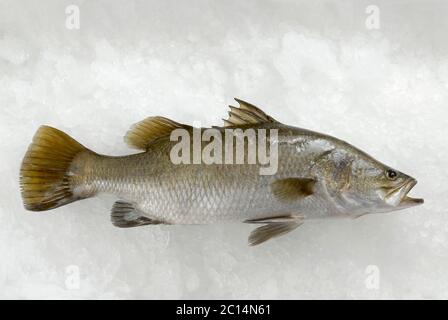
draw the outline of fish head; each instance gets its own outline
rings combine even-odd
[[[417,183],[416,179],[397,170],[389,167],[384,167],[382,175],[378,176],[374,185],[375,192],[379,199],[383,201],[383,207],[388,211],[398,210],[419,205],[424,203],[423,198],[414,198],[408,195]]]
[[[335,150],[326,153],[324,157],[319,160],[319,172],[322,173],[321,178],[328,194],[341,209],[343,211],[348,214],[373,213],[378,213],[387,212],[404,209],[422,204],[425,200],[417,198],[413,198],[408,195],[412,188],[417,184],[417,180],[410,176],[378,161],[361,151],[350,146],[345,150]]]
[[[424,200],[419,198],[414,198],[408,195],[417,183],[416,179],[400,171],[383,164],[365,154],[361,154],[361,156],[354,156],[350,162],[348,185],[344,193],[346,197],[357,202],[358,206],[364,208],[370,213],[377,213],[395,211],[423,204]]]

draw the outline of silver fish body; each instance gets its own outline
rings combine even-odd
[[[99,155],[70,140],[71,138],[53,128],[46,127],[39,131],[24,160],[21,173],[22,189],[25,205],[28,209],[37,211],[49,209],[101,193],[111,193],[121,199],[112,209],[112,220],[118,227],[132,227],[150,224],[204,224],[234,222],[248,222],[265,224],[251,235],[249,243],[257,244],[294,229],[307,219],[338,217],[355,217],[370,213],[394,211],[422,203],[424,200],[411,198],[406,195],[416,183],[415,179],[388,167],[348,143],[327,135],[281,124],[254,106],[237,99],[241,108],[233,107],[224,128],[216,128],[222,132],[227,128],[243,128],[276,130],[278,136],[269,138],[270,145],[276,145],[278,152],[278,166],[274,175],[260,175],[261,164],[174,164],[169,154],[177,142],[171,141],[169,133],[178,128],[192,128],[163,118],[149,118],[134,126],[126,136],[127,143],[144,151],[140,153],[122,157],[114,157]],[[56,157],[61,153],[67,161],[63,163],[55,163],[65,171],[51,181],[45,181],[39,172],[53,170],[50,161],[36,162],[34,155],[41,153],[51,139],[57,140],[57,146],[52,146],[53,150],[63,142],[73,147],[65,153],[45,151],[39,158]],[[45,182],[53,187],[50,191],[57,194],[51,196],[48,189],[30,188],[38,182]],[[228,151],[223,145],[223,153]]]
[[[343,143],[333,138],[296,128],[288,128],[280,131],[279,142],[279,165],[276,175],[259,175],[259,165],[234,164],[210,165],[202,164],[176,165],[172,163],[167,152],[174,144],[167,139],[163,142],[167,145],[155,150],[149,150],[140,154],[116,158],[98,157],[92,169],[91,181],[92,193],[111,193],[122,199],[132,203],[148,217],[163,221],[170,224],[207,224],[219,222],[241,222],[245,220],[284,215],[291,212],[303,215],[306,218],[332,217],[351,214],[341,201],[339,193],[330,193],[324,180],[318,183],[312,195],[296,203],[284,202],[276,199],[271,190],[271,185],[275,180],[291,177],[314,177],[319,175],[318,163],[331,152],[341,152]]]

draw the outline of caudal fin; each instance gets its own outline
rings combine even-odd
[[[85,198],[74,194],[73,175],[71,171],[71,166],[73,161],[77,155],[84,151],[89,151],[85,147],[60,130],[47,126],[43,126],[38,129],[28,150],[23,160],[20,172],[20,183],[22,196],[24,205],[27,210],[36,211],[42,211],[52,209],[80,199]]]

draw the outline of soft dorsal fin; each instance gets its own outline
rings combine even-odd
[[[266,123],[271,122],[269,123],[279,122],[267,114],[257,107],[251,104],[239,99],[235,98],[239,105],[239,107],[229,106],[230,108],[229,115],[228,119],[223,119],[224,123],[224,127],[228,127],[252,124]]]
[[[169,135],[173,130],[181,128],[187,129],[191,128],[190,126],[178,123],[169,119],[162,117],[157,116],[155,117],[149,117],[133,125],[130,129],[126,134],[124,140],[130,147],[142,150],[146,150],[151,143],[157,139],[161,137]]]

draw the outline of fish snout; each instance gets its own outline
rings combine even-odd
[[[417,180],[411,177],[405,182],[405,183],[399,192],[400,192],[401,196],[401,201],[399,202],[399,206],[402,207],[409,207],[419,205],[424,203],[424,199],[420,198],[415,198],[411,197],[408,195],[410,191],[414,188],[417,183]]]
[[[413,189],[417,182],[414,178],[408,176],[401,182],[397,185],[388,188],[384,200],[389,206],[395,207],[400,209],[417,205],[421,204],[425,201],[423,199],[415,198],[408,196],[409,192]]]

